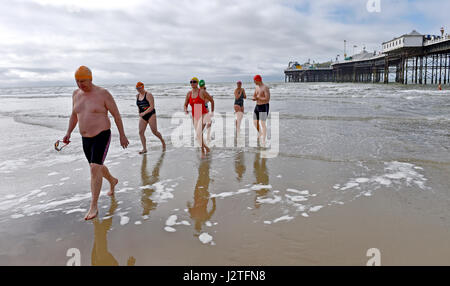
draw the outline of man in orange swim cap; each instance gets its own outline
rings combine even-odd
[[[259,74],[254,77],[254,82],[256,86],[254,94],[253,99],[257,103],[254,110],[254,116],[253,116],[255,128],[257,129],[258,133],[258,138],[264,147],[265,144],[266,134],[267,134],[266,127],[266,120],[268,116],[269,110],[270,92],[269,88],[262,82],[262,78]]]
[[[63,140],[65,142],[70,142],[70,135],[79,122],[79,131],[82,137],[83,146],[83,150],[90,165],[92,201],[88,212],[85,217],[85,221],[95,218],[98,214],[98,207],[97,202],[100,194],[103,178],[106,178],[110,184],[110,191],[107,195],[114,196],[114,189],[118,182],[116,178],[111,175],[107,167],[103,163],[106,157],[108,151],[111,138],[111,123],[108,116],[108,111],[113,116],[120,135],[120,143],[123,148],[127,147],[129,143],[124,131],[123,125],[119,111],[113,97],[107,90],[92,83],[92,73],[90,69],[84,66],[80,66],[75,73],[75,79],[79,88],[73,92],[72,101],[72,111],[67,132]]]
[[[81,66],[76,70],[75,75],[75,79],[77,84],[80,89],[87,91],[92,87],[92,73],[90,69],[88,67],[84,66]]]

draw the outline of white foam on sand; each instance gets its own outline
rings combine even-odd
[[[285,197],[289,199],[290,201],[295,202],[303,202],[309,200],[304,196],[291,196],[286,194]]]
[[[87,209],[77,208],[78,209],[73,209],[65,212],[66,214],[70,214],[79,212],[83,213],[87,211]]]
[[[176,224],[177,218],[177,216],[175,215],[171,215],[166,221],[166,225],[168,226],[172,226]]]
[[[271,189],[272,187],[271,185],[267,185],[257,184],[258,185],[254,185],[250,187],[250,190],[258,190],[267,189]]]
[[[258,185],[254,185],[249,188],[247,188],[239,189],[238,191],[234,192],[224,192],[217,194],[211,194],[210,197],[213,198],[224,198],[242,194],[247,193],[253,191],[265,189],[270,189],[273,187],[270,185],[264,185],[256,184]],[[249,186],[251,185],[246,185]]]
[[[199,240],[204,244],[207,244],[212,242],[213,237],[207,233],[203,233],[199,236]]]
[[[283,216],[274,220],[273,219],[273,223],[276,223],[282,221],[289,221],[294,219],[295,218],[287,215],[285,216]]]
[[[279,202],[281,202],[281,197],[275,195],[274,198],[264,198],[266,199],[258,198],[257,201],[258,203],[265,204],[275,204]]]
[[[129,217],[125,216],[121,216],[120,225],[124,225],[128,224],[129,220],[130,220]]]
[[[172,188],[167,188],[166,189],[165,184],[173,181],[172,179],[168,179],[168,180],[161,181],[153,184],[140,187],[140,189],[154,189],[154,191],[150,197],[150,199],[156,203],[164,203],[168,201],[169,199],[173,199],[174,197],[175,196],[171,193],[175,190]]]
[[[170,232],[176,232],[176,229],[168,226],[167,225],[164,229],[165,231]]]
[[[48,188],[53,186],[53,184],[49,184],[45,185],[39,188],[41,189]]]
[[[352,179],[343,186],[336,184],[333,188],[343,191],[351,189],[369,186],[371,188],[377,188],[377,186],[390,187],[393,185],[405,185],[409,187],[414,185],[423,190],[429,189],[425,185],[426,180],[428,179],[418,172],[424,170],[422,167],[416,166],[410,163],[407,163],[394,161],[392,162],[385,162],[385,166],[384,170],[386,173],[382,175],[373,176],[369,178],[358,178]],[[372,193],[365,190],[360,194],[366,196],[371,196]]]
[[[312,207],[308,210],[311,212],[316,212],[323,208],[323,206],[319,205],[317,206]]]
[[[295,189],[291,189],[289,188],[285,191],[295,193],[302,195],[308,195],[311,193],[307,190],[301,191]]]
[[[49,210],[53,210],[58,207],[71,203],[77,202],[91,198],[91,193],[88,193],[84,194],[76,194],[75,196],[66,199],[53,201],[41,204],[37,204],[27,207],[23,207],[23,211],[28,214],[31,213],[40,212]]]
[[[116,193],[124,193],[128,191],[134,190],[135,189],[130,187],[127,187],[123,188],[117,191],[114,192]]]

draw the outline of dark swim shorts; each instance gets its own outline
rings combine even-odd
[[[257,105],[255,107],[254,112],[253,119],[256,120],[266,121],[269,111],[269,103],[265,103],[267,104]]]
[[[102,165],[106,157],[109,148],[111,137],[111,133],[110,129],[109,129],[99,133],[99,134],[93,137],[82,137],[83,149],[86,157],[89,163],[93,163],[97,164]]]

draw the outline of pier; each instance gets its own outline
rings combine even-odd
[[[347,58],[342,61],[337,61],[329,64],[329,67],[313,68],[310,67],[306,68],[290,63],[288,67],[285,71],[285,82],[344,82],[367,83],[386,83],[394,82],[402,84],[428,84],[445,85],[450,84],[450,35],[444,35],[444,31],[442,27],[440,36],[423,35],[415,31],[393,39],[387,42],[382,43],[382,52],[378,53],[365,51]]]

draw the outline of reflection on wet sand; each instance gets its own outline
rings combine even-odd
[[[94,243],[92,251],[91,261],[93,266],[118,266],[119,264],[117,260],[114,257],[108,250],[107,233],[111,229],[112,223],[112,219],[115,211],[118,205],[116,200],[113,196],[111,199],[111,205],[108,214],[108,218],[101,221],[97,218],[93,219],[94,231]],[[130,266],[134,265],[136,260],[133,256],[130,256],[127,261],[127,265]]]
[[[152,171],[151,175],[149,177],[147,170],[147,154],[144,154],[143,156],[141,168],[141,172],[142,186],[152,185],[159,181],[159,175],[160,169],[166,152],[162,152]],[[154,188],[147,188],[142,190],[141,199],[141,205],[143,209],[142,216],[149,215],[150,211],[155,209],[157,207],[157,203],[156,203],[150,198],[154,191]]]
[[[259,153],[255,153],[254,166],[254,173],[256,181],[255,184],[266,185],[270,184],[269,183],[269,176],[266,164],[266,158],[260,158],[262,157]],[[255,208],[259,208],[261,204],[257,202],[257,199],[266,195],[269,191],[269,189],[265,189],[256,190],[255,203]]]
[[[187,205],[191,217],[195,222],[194,226],[196,231],[200,233],[203,225],[210,220],[216,209],[216,202],[215,198],[210,198],[210,194],[208,190],[210,181],[210,158],[205,158],[201,160],[198,173],[198,177],[194,193],[194,205],[189,201]],[[211,209],[212,210],[208,211],[208,204],[211,199],[212,205]]]
[[[246,170],[245,163],[244,151],[237,151],[235,155],[235,171],[237,175],[237,181],[240,182],[241,182],[244,174]]]

